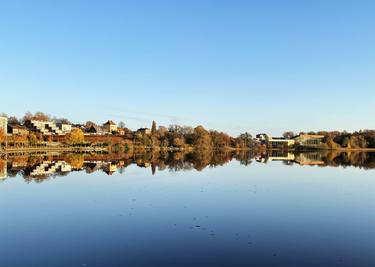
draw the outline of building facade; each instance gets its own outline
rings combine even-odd
[[[297,145],[311,147],[322,145],[323,141],[325,136],[323,135],[305,134],[301,134],[293,138],[293,141],[294,139]]]
[[[24,136],[29,134],[29,132],[27,128],[23,126],[17,125],[8,125],[8,134],[15,135],[19,135]]]
[[[33,120],[29,120],[25,122],[25,126],[32,131],[36,131],[41,133],[44,135],[64,135],[70,133],[72,128],[71,125],[67,124],[61,124],[57,125],[54,121],[45,121]]]
[[[108,120],[103,126],[104,130],[109,133],[112,133],[117,132],[118,127],[117,127],[116,123],[112,122],[114,121]]]
[[[136,134],[147,135],[151,135],[152,131],[151,133],[151,129],[145,128],[141,128],[137,130],[136,133]]]
[[[266,147],[275,148],[286,148],[291,147],[295,145],[295,140],[291,139],[287,139],[282,137],[273,137],[269,136],[266,134],[259,134],[256,136],[256,140],[262,144],[268,146]]]

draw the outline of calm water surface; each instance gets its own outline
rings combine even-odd
[[[0,266],[18,267],[25,266],[153,266],[375,266],[375,170],[354,167],[304,166],[288,161],[252,160],[251,164],[244,165],[235,159],[217,167],[175,171],[167,168],[152,175],[151,166],[131,164],[108,175],[100,169],[94,172],[77,171],[48,175],[39,180],[26,179],[40,162],[36,162],[33,168],[17,168],[17,163],[7,160],[8,176],[0,185],[1,234],[0,243]],[[19,171],[12,174],[12,167]]]

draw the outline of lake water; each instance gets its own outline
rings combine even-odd
[[[204,157],[184,155],[122,157],[118,155],[88,156],[63,155],[11,156],[1,161],[0,206],[1,215],[0,266],[12,267],[51,266],[277,266],[375,266],[375,168],[375,154],[300,154],[276,153],[265,155],[224,155]]]

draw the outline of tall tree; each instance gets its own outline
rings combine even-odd
[[[292,131],[287,131],[283,133],[283,137],[287,139],[290,139],[295,136],[294,132]]]
[[[151,131],[152,135],[155,135],[157,131],[157,126],[155,120],[154,122],[153,120],[152,125]]]
[[[121,128],[125,128],[126,126],[126,124],[122,121],[121,120],[118,124],[118,127]]]
[[[8,124],[13,125],[20,125],[20,122],[17,117],[13,116],[12,116],[8,118]]]
[[[194,129],[194,134],[193,141],[194,145],[198,148],[205,149],[211,149],[213,145],[212,143],[212,139],[210,134],[203,126],[199,126]]]

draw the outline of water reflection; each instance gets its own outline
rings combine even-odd
[[[109,176],[116,172],[124,173],[126,168],[133,164],[142,168],[150,168],[153,175],[158,171],[168,170],[171,171],[194,170],[201,171],[208,167],[219,167],[233,160],[239,161],[243,165],[249,166],[254,160],[258,163],[267,164],[274,161],[279,161],[291,166],[295,164],[325,167],[343,167],[352,166],[366,169],[371,169],[375,168],[375,153],[357,152],[346,152],[330,151],[295,153],[284,151],[272,151],[261,153],[254,153],[249,151],[231,152],[220,152],[214,153],[206,151],[188,153],[178,152],[149,152],[138,154],[133,153],[107,154],[35,154],[9,155],[5,158],[0,159],[0,179],[4,180],[9,177],[13,177],[20,175],[28,182],[32,181],[39,182],[46,180],[50,177],[60,176],[64,176],[73,171],[85,171],[88,175],[101,170]]]

